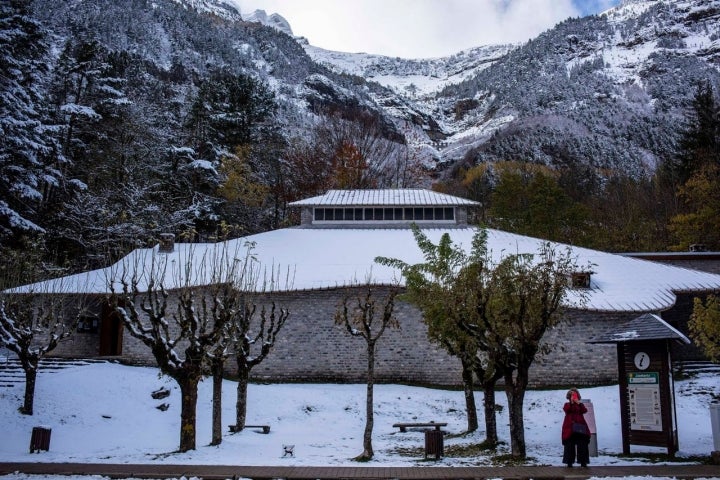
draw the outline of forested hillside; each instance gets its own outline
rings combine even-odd
[[[720,0],[627,0],[606,15],[567,20],[524,45],[478,48],[444,59],[412,61],[317,52],[283,30],[244,20],[231,6],[214,0],[10,0],[0,3],[0,245],[1,255],[59,274],[104,265],[133,248],[155,244],[161,232],[174,232],[181,241],[212,241],[294,224],[287,202],[337,188],[431,187],[481,201],[476,221],[515,232],[614,251],[686,249],[693,243],[720,250],[720,104]],[[425,75],[435,79],[423,86],[414,85]]]
[[[173,232],[183,240],[208,241],[275,228],[288,222],[287,201],[351,181],[383,186],[404,173],[393,162],[402,156],[404,136],[368,96],[368,89],[383,90],[352,76],[334,74],[311,60],[292,37],[256,23],[244,22],[226,10],[215,13],[191,4],[165,0],[80,0],[67,2],[16,0],[2,3],[0,14],[2,141],[0,148],[0,238],[5,254],[38,250],[47,261],[76,269],[101,265],[134,247],[154,244],[160,232]],[[371,179],[357,163],[371,156],[380,160],[374,163]]]

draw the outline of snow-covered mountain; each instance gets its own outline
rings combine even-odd
[[[290,36],[294,36],[289,22],[283,17],[276,13],[269,15],[263,10],[256,10],[249,14],[242,14],[242,18],[244,21],[251,22],[260,23],[264,25],[269,26],[277,30]]]
[[[365,126],[384,147],[383,153],[365,155],[381,170],[372,180],[383,187],[409,181],[426,187],[439,176],[456,180],[469,166],[503,160],[572,167],[573,178],[590,178],[600,185],[611,171],[641,176],[675,155],[688,110],[700,84],[708,83],[720,92],[720,0],[629,0],[601,15],[569,19],[524,44],[512,46],[481,46],[444,58],[417,60],[324,51],[293,35],[291,26],[278,14],[242,12],[223,0],[70,0],[36,0],[11,4],[13,8],[31,9],[32,23],[23,22],[24,14],[13,16],[18,26],[10,32],[41,39],[28,51],[2,50],[28,71],[10,70],[16,89],[26,87],[26,98],[36,98],[22,107],[16,102],[5,102],[6,125],[22,125],[33,117],[44,126],[33,139],[16,134],[11,140],[24,146],[26,166],[5,163],[5,192],[22,192],[0,198],[0,222],[10,233],[21,216],[38,231],[51,231],[59,249],[86,244],[89,237],[98,253],[107,233],[96,224],[114,225],[119,233],[109,243],[148,241],[159,231],[186,232],[198,227],[205,235],[215,235],[220,220],[236,223],[251,232],[274,228],[284,220],[283,199],[273,198],[273,206],[237,202],[229,212],[216,186],[223,179],[217,169],[242,141],[253,145],[252,181],[286,195],[322,188],[332,180],[313,181],[330,168],[346,145],[354,146]],[[264,91],[272,100],[272,118],[251,122],[242,139],[234,137],[245,108],[263,105]],[[250,103],[232,95],[243,82],[260,85]],[[41,201],[37,178],[53,180],[50,190],[58,201]],[[53,153],[40,168],[35,165],[38,151]],[[20,150],[6,141],[4,148],[16,156]],[[334,135],[345,128],[356,128],[345,137]],[[22,185],[17,179],[19,170],[29,180]],[[64,208],[46,214],[56,203]],[[11,34],[3,42],[17,41]]]
[[[554,164],[576,162],[598,168],[618,168],[636,175],[651,170],[673,150],[678,126],[699,81],[720,85],[720,0],[628,0],[600,15],[567,20],[524,45],[482,46],[437,59],[404,59],[359,53],[332,52],[309,45],[304,39],[298,39],[311,59],[335,72],[358,76],[388,88],[369,95],[394,121],[411,126],[412,141],[424,145],[438,162],[451,165],[463,160],[467,163],[508,159]]]
[[[557,164],[568,162],[602,168],[616,168],[638,174],[653,168],[674,149],[678,125],[699,81],[720,85],[720,0],[628,0],[601,15],[567,20],[523,45],[480,46],[445,58],[419,60],[327,51],[308,44],[306,39],[292,36],[292,26],[280,15],[259,11],[243,14],[224,0],[173,0],[187,11],[226,21],[227,25],[178,18],[168,11],[161,15],[143,10],[141,1],[135,13],[99,0],[83,0],[61,6],[47,0],[38,0],[38,4],[48,3],[47,22],[55,23],[61,37],[75,20],[71,17],[85,15],[84,25],[96,29],[109,48],[131,48],[164,69],[179,61],[201,73],[208,65],[223,64],[250,71],[267,81],[283,104],[289,131],[303,130],[302,111],[314,114],[327,109],[355,111],[358,107],[378,118],[389,138],[421,149],[428,160],[447,166],[505,159]],[[92,3],[106,4],[103,19],[92,16]],[[125,30],[118,28],[129,14],[135,19]],[[155,11],[166,9],[164,2],[152,2]],[[170,27],[163,14],[179,24]],[[252,28],[259,24],[273,28]]]

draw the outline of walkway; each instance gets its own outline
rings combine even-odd
[[[99,475],[114,478],[162,478],[198,477],[206,480],[247,478],[252,479],[271,479],[328,480],[373,479],[429,480],[440,479],[446,480],[475,479],[584,479],[590,477],[623,477],[632,476],[655,477],[674,477],[680,479],[711,478],[720,480],[720,465],[675,465],[591,466],[587,468],[570,468],[554,466],[482,467],[446,467],[438,466],[416,467],[319,467],[203,465],[115,464],[30,463],[0,463],[0,475],[18,472],[30,474],[85,475]]]

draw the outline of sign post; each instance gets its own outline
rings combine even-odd
[[[615,343],[617,347],[623,450],[624,454],[630,454],[630,445],[640,445],[666,447],[669,455],[673,456],[678,450],[677,422],[674,395],[674,385],[672,377],[670,340],[690,343],[689,339],[656,315],[645,314],[619,327],[618,332],[610,332],[602,338],[593,340],[589,343]]]

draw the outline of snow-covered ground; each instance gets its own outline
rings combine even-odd
[[[250,429],[234,434],[226,432],[221,446],[208,446],[211,435],[211,381],[201,382],[198,409],[197,450],[185,453],[176,453],[179,437],[179,390],[171,379],[160,376],[156,368],[133,367],[110,363],[98,363],[39,373],[34,416],[24,416],[17,412],[23,393],[23,383],[0,389],[0,419],[3,431],[0,437],[0,460],[8,462],[79,462],[282,465],[357,465],[352,458],[361,453],[365,405],[365,384],[252,384],[249,388],[248,424],[270,424],[271,432],[266,435]],[[466,426],[463,392],[398,385],[375,385],[375,425],[373,437],[375,457],[367,466],[395,466],[424,465],[424,434],[419,431],[400,432],[391,426],[396,422],[433,420],[448,423],[445,444],[447,457],[431,465],[493,465],[495,453],[456,455],[453,447],[482,442],[485,432],[463,434]],[[680,450],[678,456],[689,462],[696,461],[695,456],[707,456],[714,449],[708,406],[720,393],[720,383],[715,373],[676,382]],[[565,390],[529,391],[525,402],[525,422],[528,453],[532,464],[561,465],[560,427]],[[618,386],[582,389],[583,396],[592,401],[598,427],[597,438],[599,456],[590,460],[595,465],[637,464],[649,461],[647,456],[622,458]],[[33,426],[44,426],[52,429],[50,451],[32,454],[27,451]],[[235,383],[227,380],[224,385],[223,426],[234,423]],[[500,439],[508,443],[507,409],[503,408],[498,417]],[[150,393],[163,387],[172,391],[168,398],[154,401]],[[633,446],[632,453],[663,453],[664,449]],[[282,457],[285,444],[295,445],[294,457]],[[505,406],[504,393],[498,392],[499,405]],[[155,408],[164,403],[170,406],[165,412]],[[477,393],[477,403],[481,406],[482,394]],[[507,444],[498,453],[507,453]]]

